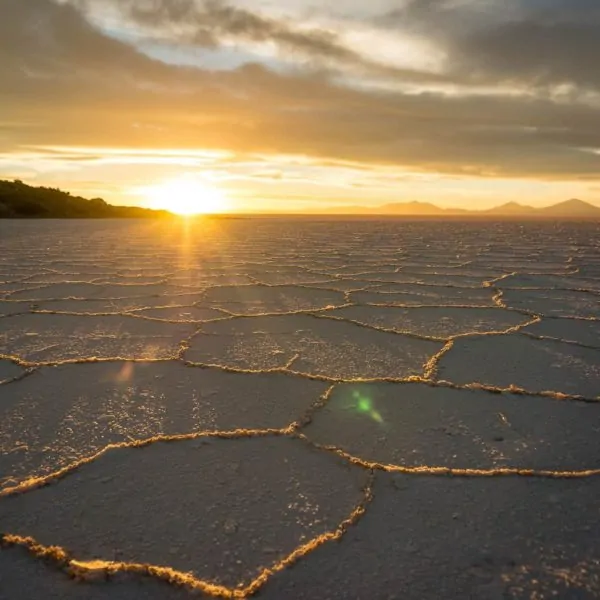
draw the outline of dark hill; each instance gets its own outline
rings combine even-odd
[[[88,200],[54,188],[28,186],[20,181],[0,181],[0,218],[152,218],[170,216],[170,212],[153,210],[136,207],[112,206],[99,198]]]

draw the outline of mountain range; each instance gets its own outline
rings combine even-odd
[[[20,181],[0,181],[0,218],[152,218],[174,216],[169,211],[110,205],[99,197],[89,200],[55,188],[29,186]],[[310,211],[314,215],[399,216],[425,216],[442,218],[448,216],[516,218],[595,219],[600,220],[600,208],[578,199],[572,199],[548,207],[538,208],[513,202],[509,202],[500,206],[485,210],[470,210],[439,207],[431,203],[421,202],[407,202],[391,203],[376,207],[356,206],[355,205],[331,207]],[[288,215],[298,214],[291,211],[280,211],[271,214]],[[261,213],[248,213],[256,216]]]
[[[450,208],[441,208],[431,203],[421,202],[415,202],[391,203],[375,207],[355,206],[340,206],[332,208],[319,209],[318,214],[376,215],[401,216],[487,216],[537,218],[585,218],[600,219],[600,208],[587,202],[577,199],[571,199],[551,206],[538,208],[513,202],[507,203],[487,210],[473,210]]]

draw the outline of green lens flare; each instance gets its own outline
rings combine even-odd
[[[383,419],[381,415],[374,407],[372,399],[366,396],[363,396],[360,392],[355,390],[352,394],[353,399],[356,401],[356,408],[357,412],[367,415],[373,420],[379,424],[383,424]]]
[[[370,415],[373,420],[380,424],[383,424],[383,419],[379,412],[375,411],[371,411]]]
[[[360,412],[370,412],[372,407],[370,399],[366,398],[360,398],[358,404],[358,408]]]

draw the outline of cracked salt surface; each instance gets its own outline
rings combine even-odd
[[[368,291],[355,291],[351,296],[352,301],[359,304],[410,305],[436,305],[440,306],[447,305],[457,305],[494,306],[493,299],[493,292],[488,288],[453,288],[433,286],[417,286],[413,284],[383,284],[372,288]]]
[[[7,590],[21,590],[21,597],[34,599],[57,600],[189,600],[191,594],[187,590],[153,579],[136,577],[128,574],[119,574],[111,579],[110,585],[102,585],[98,582],[88,583],[58,570],[55,566],[44,561],[32,561],[29,553],[24,548],[15,548],[10,551],[0,552],[0,590],[10,594]]]
[[[171,358],[177,354],[182,339],[194,332],[194,326],[190,325],[139,320],[129,316],[116,315],[104,316],[82,316],[43,314],[10,316],[3,319],[0,335],[0,354],[10,355],[26,361],[35,362],[60,362],[66,360],[119,357],[125,359],[160,359]]]
[[[374,499],[362,520],[344,536],[340,544],[322,546],[288,573],[278,574],[260,597],[269,600],[284,598],[312,599],[317,589],[320,598],[332,599],[397,598],[583,598],[597,597],[600,568],[597,534],[597,507],[594,496],[600,493],[600,479],[582,480],[565,485],[559,481],[512,479],[467,481],[459,479],[411,478],[405,475],[379,476],[374,491]]]
[[[569,342],[600,349],[600,321],[564,319],[556,318],[558,319],[545,319],[529,326],[521,331],[535,337],[546,338],[557,340],[565,340]]]
[[[257,219],[190,222],[0,222],[0,532],[0,598],[12,600],[28,597],[105,599],[214,597],[235,598],[465,598],[597,597],[600,593],[600,547],[595,530],[600,469],[598,440],[600,251],[595,224],[492,224],[483,231],[477,223],[297,221]]]
[[[442,358],[438,374],[440,379],[449,380],[459,384],[466,384],[474,381],[501,388],[508,388],[512,385],[527,390],[539,392],[548,391],[600,399],[600,350],[583,347],[555,340],[539,340],[517,334],[512,334],[496,339],[490,337],[464,338],[457,341],[453,349]]]
[[[558,316],[577,318],[585,318],[600,319],[600,296],[586,292],[557,289],[541,290],[524,290],[510,289],[504,291],[502,297],[507,307],[529,311],[549,317]]]
[[[366,325],[419,335],[441,338],[445,338],[472,333],[484,333],[501,332],[511,328],[523,325],[531,320],[518,313],[511,313],[506,310],[480,308],[430,307],[412,307],[408,308],[365,306],[352,306],[328,312],[325,316],[344,319]]]
[[[290,367],[295,371],[305,374],[335,378],[352,378],[403,377],[421,374],[425,363],[431,354],[440,349],[440,343],[410,338],[399,339],[394,334],[357,327],[351,323],[304,315],[258,317],[250,319],[223,320],[203,325],[201,333],[190,342],[190,349],[184,354],[188,361],[252,370],[283,368],[289,361],[294,360]]]
[[[327,403],[304,432],[309,439],[321,444],[329,444],[364,460],[384,464],[416,467],[426,465],[445,465],[456,468],[487,469],[498,467],[527,467],[542,470],[550,469],[573,470],[580,468],[600,469],[600,424],[595,421],[597,407],[589,403],[550,401],[542,397],[492,396],[484,391],[431,387],[410,383],[405,384],[347,384],[336,387]]]
[[[281,374],[260,374],[247,375],[187,367],[179,362],[172,361],[160,363],[90,363],[42,368],[18,385],[5,386],[0,408],[0,486],[4,477],[11,478],[48,473],[100,450],[108,444],[144,439],[159,435],[171,435],[210,431],[245,429],[283,429],[299,415],[305,413],[328,388],[328,384],[315,381],[304,381]]]
[[[134,448],[113,450],[52,485],[4,500],[0,521],[3,527],[10,523],[11,532],[21,535],[31,535],[42,544],[56,544],[68,548],[81,560],[101,559],[166,565],[221,585],[234,586],[252,581],[264,567],[290,554],[295,548],[333,528],[349,514],[360,499],[368,473],[353,469],[333,455],[321,453],[297,440],[284,438],[256,439],[231,440],[205,439],[153,444],[143,449]],[[148,520],[148,515],[160,515],[160,519]]]
[[[12,362],[5,360],[0,360],[0,383],[4,383],[12,380],[24,374],[25,370],[21,367],[17,365]]]

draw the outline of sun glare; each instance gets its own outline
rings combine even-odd
[[[152,208],[163,209],[180,215],[187,216],[198,214],[210,214],[228,211],[228,201],[224,193],[217,188],[195,178],[181,177],[145,189],[143,193],[147,198]]]

